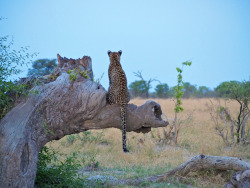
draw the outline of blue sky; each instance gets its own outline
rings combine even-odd
[[[87,0],[42,0],[38,1],[30,0],[0,0],[0,16],[8,19],[0,21],[0,36],[7,35],[13,36],[15,47],[30,46],[30,52],[39,52],[38,58],[56,58],[56,54],[70,58],[79,58],[86,54],[92,58],[93,68],[96,79],[104,73],[101,83],[106,89],[108,85],[108,70],[109,62],[107,51],[123,51],[121,62],[129,83],[137,79],[132,72],[141,71],[145,79],[154,78],[173,87],[177,81],[176,67],[186,60],[191,60],[193,63],[191,67],[185,67],[183,75],[184,81],[199,86],[215,87],[224,81],[235,80],[241,81],[249,80],[250,72],[250,0],[244,0],[182,0],[154,0],[101,1]],[[24,67],[22,76],[26,75],[28,67]],[[153,86],[157,85],[156,81]]]

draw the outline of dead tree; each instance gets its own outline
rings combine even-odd
[[[226,188],[239,187],[249,187],[250,183],[250,163],[248,163],[238,158],[234,157],[208,156],[210,155],[197,155],[179,166],[170,171],[165,173],[165,174],[147,177],[143,178],[135,179],[126,179],[121,181],[120,183],[130,185],[139,185],[144,182],[162,182],[167,181],[169,177],[174,176],[182,177],[187,175],[191,172],[197,172],[203,170],[215,169],[220,170],[232,170],[237,171],[231,178],[229,183],[225,185]]]
[[[57,140],[67,135],[81,132],[93,129],[116,128],[121,129],[120,124],[120,110],[119,105],[109,105],[106,101],[106,90],[99,84],[93,81],[93,76],[91,58],[86,56],[81,59],[71,59],[63,58],[58,55],[59,66],[53,74],[37,78],[27,78],[20,81],[27,84],[32,85],[30,94],[26,97],[20,98],[15,106],[0,122],[0,187],[34,187],[39,150],[47,143],[52,140]],[[127,131],[149,132],[152,127],[165,127],[169,123],[161,119],[162,112],[160,105],[152,101],[147,101],[144,105],[138,106],[131,104],[128,105],[127,122]]]

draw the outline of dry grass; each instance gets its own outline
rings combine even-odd
[[[126,172],[128,171],[131,173],[124,173],[122,178],[130,177],[143,176],[160,173],[166,171],[180,164],[198,154],[202,154],[239,157],[243,159],[249,160],[250,156],[250,151],[249,146],[231,147],[232,148],[226,147],[222,140],[215,132],[214,126],[212,121],[206,104],[211,101],[215,104],[220,104],[229,108],[231,113],[235,116],[239,107],[237,103],[233,101],[220,100],[214,99],[183,99],[183,105],[184,111],[180,114],[180,118],[185,119],[190,112],[194,111],[191,121],[184,124],[179,136],[179,141],[178,145],[167,145],[161,146],[157,144],[156,140],[151,138],[151,132],[144,135],[132,132],[128,134],[128,145],[131,152],[129,154],[125,154],[122,152],[121,131],[116,129],[110,129],[104,130],[104,137],[102,137],[106,144],[99,142],[85,143],[83,144],[78,138],[72,145],[68,145],[65,137],[59,141],[54,141],[48,144],[55,149],[61,152],[68,154],[74,152],[79,152],[79,158],[84,157],[89,154],[94,154],[96,158],[94,159],[99,162],[100,167],[107,169],[119,169]],[[224,184],[225,178],[222,178],[220,174],[211,176],[204,174],[198,177],[197,179],[196,174],[189,177],[188,179],[197,186],[205,186],[209,187],[212,185],[216,187]],[[174,117],[174,102],[170,99],[152,99],[161,105],[163,113],[170,119]],[[143,99],[137,98],[130,102],[139,105],[143,104],[147,100]],[[143,168],[142,172],[132,173],[136,167]],[[163,129],[161,128],[153,130],[153,134],[160,133]],[[94,135],[101,131],[92,131]],[[145,169],[149,169],[149,172],[145,172]]]

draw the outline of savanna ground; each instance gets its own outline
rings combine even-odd
[[[193,114],[191,119],[183,124],[178,137],[178,144],[164,144],[160,143],[158,137],[161,136],[163,128],[152,129],[152,131],[146,134],[130,132],[127,140],[128,144],[129,154],[124,154],[122,150],[121,135],[121,131],[117,129],[112,129],[89,131],[75,135],[70,135],[65,137],[58,141],[52,141],[46,145],[65,155],[58,156],[62,159],[67,155],[75,153],[82,166],[82,170],[78,172],[87,177],[97,175],[110,176],[121,179],[144,177],[161,174],[170,170],[196,155],[201,154],[224,156],[238,157],[249,162],[250,156],[250,146],[234,146],[232,147],[226,146],[221,137],[216,134],[215,127],[211,119],[207,105],[212,101],[216,105],[227,106],[234,117],[236,117],[239,106],[235,101],[220,99],[183,99],[183,105],[184,111],[179,114],[179,119],[185,119],[192,111]],[[189,186],[200,187],[222,187],[230,178],[232,172],[224,173],[212,170],[211,171],[191,173],[186,177],[178,177],[170,178],[168,182],[162,183],[145,183],[140,186],[153,187],[185,187]],[[174,103],[172,99],[152,99],[161,105],[163,114],[165,114],[170,123],[174,116]],[[137,105],[143,104],[147,99],[136,98],[130,101]],[[125,185],[120,185],[120,187],[129,187]],[[248,130],[250,125],[248,120]]]

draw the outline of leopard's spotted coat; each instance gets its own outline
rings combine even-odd
[[[110,63],[108,72],[109,78],[109,86],[107,98],[109,104],[116,104],[116,103],[120,104],[121,116],[122,135],[123,151],[125,152],[129,152],[129,151],[126,146],[126,117],[127,105],[130,99],[127,86],[127,79],[125,74],[120,63],[120,57],[123,51],[115,52],[108,51],[108,54],[110,59]]]

